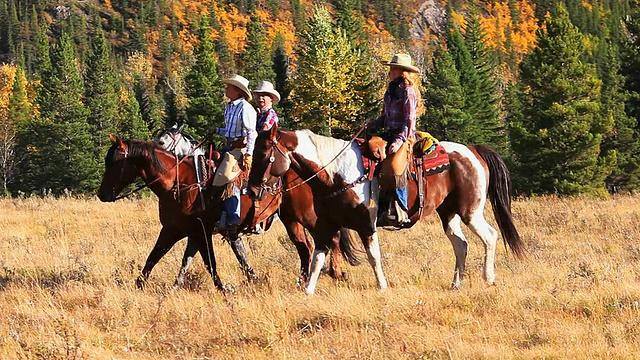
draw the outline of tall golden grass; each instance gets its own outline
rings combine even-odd
[[[186,241],[179,242],[156,267],[145,290],[135,289],[135,280],[160,230],[155,199],[127,200],[107,204],[91,199],[0,199],[0,359],[485,359],[557,358],[562,359],[633,359],[640,355],[640,210],[638,197],[616,197],[606,200],[545,198],[516,201],[512,206],[516,223],[528,247],[529,258],[519,262],[500,245],[498,253],[496,286],[486,286],[481,277],[483,249],[478,238],[466,231],[470,243],[465,282],[459,291],[449,290],[454,264],[453,251],[435,215],[411,229],[398,232],[380,231],[384,267],[391,285],[385,292],[377,291],[373,274],[365,259],[360,267],[347,267],[351,280],[342,283],[322,276],[316,296],[308,297],[295,287],[299,261],[279,222],[265,234],[247,238],[250,261],[264,281],[257,284],[246,284],[229,246],[216,237],[214,243],[220,276],[237,291],[225,296],[215,290],[198,257],[184,289],[172,289]],[[488,209],[486,216],[495,224]]]

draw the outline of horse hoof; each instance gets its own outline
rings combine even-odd
[[[139,290],[143,290],[146,284],[146,280],[144,278],[140,277],[139,276],[136,280],[136,286]]]

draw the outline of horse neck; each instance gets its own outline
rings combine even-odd
[[[298,145],[294,151],[294,157],[297,166],[295,170],[301,178],[307,178],[315,175],[319,183],[325,186],[333,186],[335,181],[338,177],[343,181],[347,183],[356,181],[363,174],[363,167],[361,155],[359,148],[352,143],[337,139],[317,135],[307,131],[297,131],[298,141]]]
[[[151,155],[139,158],[140,175],[151,190],[159,197],[172,190],[175,185],[176,181],[177,158],[168,152],[157,149],[151,149],[159,159],[159,162],[163,164],[164,169],[160,170],[153,163]]]

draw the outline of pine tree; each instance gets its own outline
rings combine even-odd
[[[468,120],[465,124],[460,124],[460,127],[464,129],[465,136],[455,140],[470,144],[477,144],[484,143],[486,139],[483,138],[483,128],[475,114],[480,113],[481,102],[483,101],[480,91],[479,91],[481,80],[475,68],[471,54],[459,29],[454,26],[450,26],[448,33],[447,42],[448,48],[460,76],[459,82],[464,90],[464,106],[465,112],[470,115],[460,119]]]
[[[200,23],[198,31],[198,44],[194,51],[195,63],[190,69],[185,78],[186,93],[189,100],[189,104],[186,110],[188,127],[197,134],[205,135],[213,126],[222,126],[223,112],[223,85],[217,72],[217,67],[213,49],[214,47],[211,37],[211,30],[207,17],[202,17]]]
[[[250,21],[247,26],[247,42],[244,51],[239,58],[243,76],[249,80],[250,87],[257,84],[262,80],[266,80],[273,83],[275,76],[272,68],[273,64],[270,52],[266,42],[266,38],[261,20],[254,11],[250,17]]]
[[[20,138],[20,147],[25,155],[25,160],[21,164],[19,190],[30,193],[49,189],[56,194],[62,193],[65,189],[78,192],[94,191],[99,182],[100,173],[98,164],[93,155],[93,148],[87,120],[88,110],[83,103],[83,95],[84,87],[76,59],[74,46],[68,34],[63,33],[58,43],[52,50],[52,70],[37,97],[41,112],[41,118],[29,124]]]
[[[451,55],[443,46],[438,46],[432,57],[432,66],[428,67],[424,81],[426,91],[423,94],[426,111],[418,123],[419,129],[429,132],[440,140],[453,141],[465,144],[473,143],[474,135],[465,125],[470,122],[469,116],[464,109],[464,92],[460,82],[460,74],[456,68],[455,63]]]
[[[118,134],[116,129],[118,114],[120,111],[116,89],[116,79],[114,75],[114,70],[110,62],[109,49],[101,29],[97,29],[91,41],[91,49],[87,59],[86,67],[89,69],[85,74],[85,102],[89,112],[87,120],[92,140],[96,161],[100,162],[106,151],[110,147],[109,134]]]
[[[571,23],[566,9],[560,4],[555,10],[556,15],[547,19],[546,30],[539,30],[537,47],[521,62],[522,89],[522,116],[510,122],[511,139],[520,174],[528,174],[528,180],[521,189],[527,193],[577,194],[582,193],[605,194],[605,177],[611,173],[615,160],[614,156],[601,157],[600,145],[604,135],[611,132],[613,124],[611,120],[603,117],[600,99],[601,81],[597,78],[595,66],[579,61],[585,50],[584,40],[578,29]]]
[[[505,155],[507,148],[507,136],[503,125],[499,118],[497,103],[497,85],[494,78],[495,60],[486,45],[486,36],[481,27],[478,15],[472,14],[469,19],[464,33],[465,44],[469,52],[473,66],[469,71],[473,73],[461,78],[461,85],[465,88],[466,100],[466,110],[479,126],[476,143],[482,143],[493,147]]]
[[[119,91],[119,97],[118,102],[120,111],[118,115],[116,131],[122,138],[129,139],[148,139],[150,136],[150,132],[142,118],[138,102],[133,91],[122,86]]]
[[[281,100],[275,106],[279,116],[280,126],[287,128],[289,127],[289,114],[291,107],[291,103],[289,100],[290,89],[289,80],[289,57],[286,52],[284,45],[284,38],[281,33],[278,33],[274,41],[273,60],[273,69],[275,76],[274,86],[281,95]]]

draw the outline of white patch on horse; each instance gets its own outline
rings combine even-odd
[[[346,184],[350,184],[356,182],[364,173],[364,165],[362,159],[361,152],[357,144],[342,140],[327,137],[315,134],[309,130],[300,130],[295,132],[298,139],[298,147],[293,151],[303,156],[306,159],[315,163],[320,167],[324,167],[330,177],[334,180],[337,174],[343,179]],[[360,202],[366,204],[369,200],[369,193],[364,191],[366,181],[358,184],[351,188],[356,194]]]
[[[446,149],[447,153],[457,152],[461,155],[469,161],[470,161],[474,169],[477,173],[478,180],[478,184],[484,185],[485,189],[477,188],[475,189],[477,197],[481,199],[479,209],[484,209],[486,201],[486,195],[487,191],[486,187],[487,181],[487,175],[481,163],[471,150],[466,146],[458,143],[443,141],[439,143]]]

